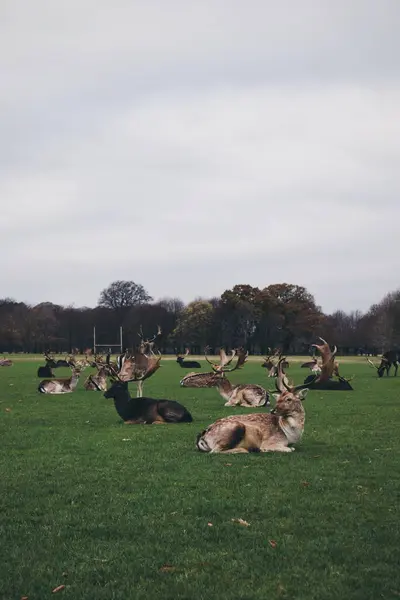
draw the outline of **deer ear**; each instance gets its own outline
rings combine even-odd
[[[306,397],[309,391],[309,388],[305,388],[301,390],[300,390],[297,395],[300,400],[303,401]]]
[[[277,402],[281,395],[281,393],[272,393],[272,395],[274,398],[276,402]]]

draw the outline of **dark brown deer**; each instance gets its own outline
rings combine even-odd
[[[217,420],[197,436],[196,445],[199,451],[211,453],[238,453],[261,452],[290,452],[294,451],[293,445],[300,441],[304,431],[305,417],[303,402],[308,392],[308,387],[303,384],[298,386],[289,385],[280,361],[277,366],[278,368],[276,382],[277,394],[275,394],[276,404],[271,413],[260,413],[241,415],[234,415]]]
[[[110,388],[103,394],[105,398],[114,400],[114,405],[118,414],[126,424],[150,424],[173,423],[189,423],[193,421],[192,416],[188,410],[178,402],[170,400],[141,397],[132,398],[129,393],[127,381],[121,381],[115,378]]]
[[[368,357],[367,360],[369,365],[373,367],[377,370],[377,374],[379,378],[383,377],[386,371],[386,375],[389,376],[389,373],[392,366],[394,367],[394,376],[397,376],[397,373],[400,360],[400,354],[394,350],[390,350],[383,353],[381,357],[381,361],[378,366],[373,363]]]
[[[177,361],[182,368],[201,368],[201,366],[200,362],[193,360],[185,360],[185,358],[189,355],[190,351],[188,347],[187,349],[186,347],[184,356],[178,353],[176,356],[177,356]]]

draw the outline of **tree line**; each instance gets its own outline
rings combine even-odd
[[[338,311],[325,315],[305,287],[287,283],[273,284],[262,289],[244,284],[235,286],[218,297],[208,299],[198,298],[187,304],[176,298],[165,298],[155,301],[141,285],[131,281],[115,281],[101,292],[96,308],[65,306],[45,302],[32,306],[7,297],[0,300],[0,353],[24,352],[41,353],[49,349],[58,353],[84,350],[93,347],[93,327],[96,326],[96,342],[105,346],[119,341],[119,327],[123,327],[123,348],[135,348],[139,342],[138,333],[141,327],[145,337],[151,337],[160,325],[162,332],[156,343],[163,353],[182,352],[187,346],[193,354],[203,352],[205,346],[209,346],[211,352],[220,347],[231,348],[243,346],[253,354],[267,354],[269,348],[280,347],[285,354],[308,353],[310,346],[320,334],[344,354],[367,353],[376,354],[400,346],[400,290],[387,294],[380,303],[372,305],[366,313]]]

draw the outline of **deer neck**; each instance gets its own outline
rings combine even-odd
[[[292,414],[279,417],[279,426],[285,435],[289,443],[295,443],[300,440],[303,434],[304,429],[305,417],[305,412],[302,406],[301,409],[293,412]]]
[[[217,385],[219,392],[224,399],[229,400],[232,395],[233,389],[234,391],[234,386],[224,377],[223,377],[218,381]]]
[[[75,389],[78,383],[80,376],[81,373],[79,372],[73,372],[72,376],[71,377],[69,387],[73,390]]]

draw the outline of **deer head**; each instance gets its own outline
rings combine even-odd
[[[301,403],[305,398],[309,390],[309,386],[317,379],[317,375],[314,376],[313,380],[305,384],[301,384],[296,386],[293,384],[289,384],[287,377],[283,371],[283,363],[285,359],[281,358],[278,363],[277,368],[277,376],[275,381],[276,393],[273,393],[276,401],[276,407],[270,412],[282,416],[284,416],[292,413],[293,409],[293,403]]]

